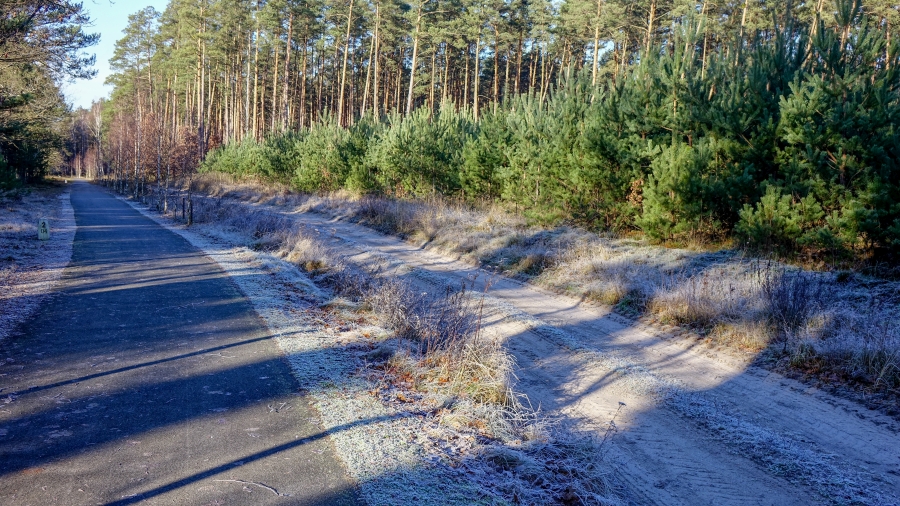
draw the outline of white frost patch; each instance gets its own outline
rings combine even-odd
[[[53,288],[60,279],[72,256],[72,245],[76,230],[75,218],[68,191],[58,196],[58,202],[31,202],[31,196],[25,196],[20,204],[26,216],[10,218],[17,223],[1,223],[5,232],[0,239],[0,251],[6,253],[16,253],[14,266],[0,271],[0,282],[2,286],[0,293],[0,341],[6,338],[15,327],[30,317],[54,292]],[[48,241],[37,240],[36,217],[37,213],[53,213],[49,216],[51,233]]]

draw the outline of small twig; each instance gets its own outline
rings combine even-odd
[[[279,492],[274,488],[270,486],[261,483],[242,480],[230,479],[216,479],[215,482],[226,482],[243,484],[248,485],[254,485],[267,490],[280,497],[290,497],[290,494],[283,494]]]
[[[623,402],[619,401],[617,409],[610,421],[608,422],[607,427],[603,436],[598,446],[598,453],[604,455],[603,449],[606,443],[611,437],[613,434],[618,432],[618,428],[616,424],[615,425],[615,420],[622,410],[622,408],[627,405]]]

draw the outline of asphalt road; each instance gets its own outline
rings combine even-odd
[[[86,183],[74,183],[71,198],[78,226],[71,261],[57,294],[39,313],[0,346],[0,505],[157,504],[196,505],[217,504],[360,504],[357,494],[319,424],[317,414],[307,403],[285,360],[252,307],[227,275],[212,261],[180,237],[159,226],[101,189]]]

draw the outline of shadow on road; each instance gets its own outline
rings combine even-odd
[[[240,482],[257,483],[278,491],[276,495],[257,485],[253,503],[356,504],[356,494],[319,423],[318,414],[307,403],[285,360],[247,299],[217,265],[178,236],[158,226],[123,203],[88,185],[74,185],[71,197],[78,225],[71,263],[64,275],[58,295],[0,347],[0,502],[7,504],[84,504],[134,502],[151,498],[182,504],[202,504],[247,495]]]

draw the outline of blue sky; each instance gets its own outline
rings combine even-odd
[[[101,33],[99,44],[88,49],[87,53],[96,53],[97,59],[95,67],[98,71],[98,76],[91,80],[78,80],[74,82],[64,84],[63,89],[68,101],[75,107],[89,107],[92,101],[109,95],[111,88],[102,84],[110,72],[108,63],[113,54],[115,42],[122,37],[122,32],[127,25],[128,15],[150,5],[162,12],[168,4],[168,0],[83,0],[85,10],[89,13],[94,26],[84,28],[87,33]]]

